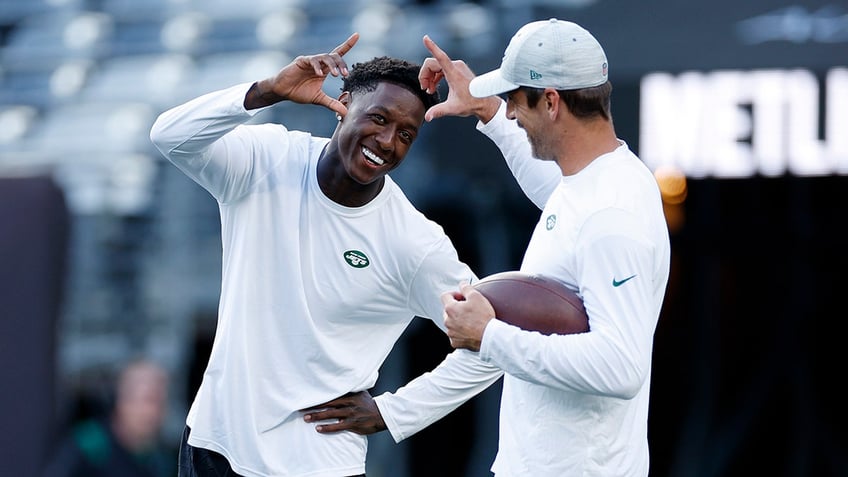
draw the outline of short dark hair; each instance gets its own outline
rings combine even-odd
[[[570,112],[579,118],[590,118],[594,116],[600,116],[607,120],[611,120],[611,98],[612,84],[608,81],[598,86],[571,90],[557,90],[561,99],[564,101]],[[533,107],[537,104],[541,97],[544,89],[540,88],[522,87],[526,93],[528,106]]]
[[[441,101],[437,90],[433,95],[421,89],[418,77],[420,65],[401,59],[383,56],[364,62],[354,64],[350,70],[350,74],[343,79],[342,91],[354,92],[363,91],[373,91],[380,82],[390,82],[405,88],[417,96],[425,106],[425,110]]]

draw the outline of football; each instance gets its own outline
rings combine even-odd
[[[519,327],[528,331],[536,331],[546,335],[555,334],[571,334],[589,331],[588,317],[582,301],[576,293],[557,280],[547,276],[516,271],[508,271],[487,276],[472,286],[487,298],[494,308],[497,319]]]

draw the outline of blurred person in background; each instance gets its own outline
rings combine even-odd
[[[298,57],[273,77],[206,94],[161,114],[151,129],[151,140],[163,155],[217,199],[222,222],[223,276],[215,339],[203,379],[188,414],[179,457],[180,476],[329,477],[364,475],[368,433],[386,428],[375,409],[370,412],[360,432],[335,432],[341,416],[329,415],[325,423],[310,419],[301,410],[317,406],[345,414],[374,403],[367,390],[375,386],[379,368],[414,316],[428,317],[443,329],[441,293],[474,276],[440,226],[416,210],[388,174],[401,164],[417,137],[427,109],[439,101],[437,94],[424,92],[417,83],[420,65],[385,56],[348,67],[343,58],[359,39],[356,33],[329,53]],[[337,125],[330,139],[288,129],[281,124],[246,124],[258,111],[283,101],[324,106],[335,113]],[[470,397],[496,381],[502,374],[463,350],[452,353],[439,377],[466,385]],[[342,93],[335,99],[322,92],[323,83],[330,74],[343,77]]]
[[[167,408],[169,377],[166,371],[156,363],[145,359],[137,359],[121,369],[115,384],[113,401],[105,416],[96,416],[75,424],[69,434],[61,443],[45,470],[43,477],[176,477],[175,452],[169,446],[165,445],[160,434]]]

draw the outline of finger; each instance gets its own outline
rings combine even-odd
[[[323,412],[336,406],[333,401],[328,401],[330,402],[309,407],[309,408],[300,409],[299,412],[305,413],[313,415]]]
[[[299,412],[306,413],[311,413],[313,414],[327,410],[330,408],[338,407],[334,399],[333,401],[329,401],[325,403],[312,406],[305,408],[299,410]]]
[[[318,76],[323,76],[329,73],[336,77],[340,74],[346,77],[349,73],[347,65],[342,58],[356,43],[359,37],[359,33],[354,33],[344,42],[333,49],[326,55],[317,55],[311,58],[312,67]]]
[[[466,296],[473,291],[473,292],[477,292],[476,288],[475,288],[467,281],[463,281],[460,285],[459,287],[461,292],[462,292],[463,296]]]
[[[348,72],[346,63],[336,54],[331,53],[324,55],[318,55],[310,57],[309,61],[316,75],[322,77],[330,74],[335,77],[337,77],[341,74],[346,75]]]
[[[438,85],[445,76],[443,72],[439,70],[433,77],[431,81],[431,85],[429,89],[428,88],[428,93],[432,94],[436,92]]]
[[[304,421],[308,422],[325,421],[323,420],[337,419],[339,420],[348,417],[349,413],[346,409],[342,408],[341,409],[333,408],[325,408],[307,412],[303,417]]]
[[[335,53],[341,56],[345,55],[349,51],[350,51],[359,39],[359,33],[355,32],[344,42],[332,50],[331,53]]]
[[[452,61],[450,57],[426,34],[423,39],[425,47],[429,50],[435,59],[444,71],[452,66]]]
[[[439,82],[444,76],[444,74],[441,67],[435,59],[435,58],[430,57],[425,59],[419,71],[418,77],[421,88],[432,94],[437,87]]]
[[[316,75],[322,77],[327,75],[332,69],[332,65],[327,64],[320,56],[309,57],[309,62],[312,68]]]
[[[445,116],[451,115],[451,109],[448,104],[443,102],[444,103],[439,103],[429,108],[425,113],[425,121],[429,122],[435,119]]]
[[[322,410],[316,410],[305,413],[302,417],[305,422],[312,422],[325,420],[330,418],[326,416],[327,409]]]
[[[359,398],[364,395],[371,395],[366,391],[361,391],[357,392],[349,392],[344,395],[323,403],[314,405],[307,408],[300,409],[299,412],[322,411],[332,408],[340,408],[349,407],[355,404],[355,399]]]
[[[478,291],[475,287],[471,285],[466,283],[460,287],[460,293],[464,300],[468,300],[470,296],[475,295],[479,295],[483,300],[488,301],[483,294]]]
[[[464,301],[465,299],[461,292],[457,290],[453,291],[444,292],[441,296],[442,302],[445,307],[446,307],[455,303],[459,301]]]
[[[316,431],[320,433],[328,433],[344,431],[349,430],[354,428],[353,424],[348,424],[345,420],[341,420],[337,423],[321,424],[316,426]]]
[[[347,405],[344,400],[346,396],[342,396],[323,403],[314,405],[307,408],[300,409],[299,412],[310,412],[315,413],[320,411],[324,411],[333,408],[338,408],[343,407]]]
[[[443,318],[447,336],[451,339],[456,339],[457,335],[456,327],[462,323],[459,321],[454,317],[450,315],[446,310],[443,314]]]
[[[444,73],[440,70],[438,71],[428,75],[430,76],[424,78],[420,78],[419,81],[422,88],[429,94],[435,93],[441,80],[445,77]]]
[[[440,296],[443,306],[448,306],[448,305],[453,303],[456,301],[453,295],[454,292],[445,292],[440,295]]]
[[[436,112],[432,111],[432,110],[436,107],[434,106],[430,108],[425,112],[425,118],[424,118],[426,122],[430,122],[434,119],[435,119],[442,116],[436,115]]]
[[[313,103],[323,106],[344,117],[346,116],[348,111],[346,106],[338,100],[322,92],[316,97]]]

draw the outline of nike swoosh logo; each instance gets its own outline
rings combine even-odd
[[[635,277],[637,276],[635,274],[628,277],[626,278],[619,281],[618,281],[614,278],[613,277],[612,283],[613,287],[618,287]]]

